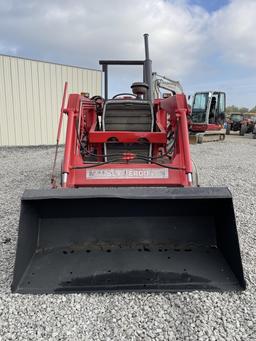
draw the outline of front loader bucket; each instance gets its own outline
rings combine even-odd
[[[164,290],[172,292],[194,290],[238,290],[245,289],[245,285],[231,194],[227,188],[118,188],[63,189],[59,190],[26,190],[22,199],[17,251],[12,291],[20,293],[48,293],[126,290],[159,291]]]

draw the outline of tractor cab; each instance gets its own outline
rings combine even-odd
[[[194,96],[192,106],[192,111],[191,116],[192,124],[216,125],[216,126],[223,125],[225,118],[225,114],[226,96],[224,92],[208,91],[210,92],[197,92]]]
[[[231,113],[230,118],[230,122],[239,122],[244,120],[244,115],[238,112],[239,113]]]

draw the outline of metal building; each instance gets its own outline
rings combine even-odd
[[[0,55],[0,146],[50,145],[56,143],[57,126],[63,91],[65,81],[68,81],[68,93],[77,92],[88,92],[92,95],[101,95],[101,71],[46,62],[33,60],[10,56]],[[64,140],[64,134],[62,134],[62,143]]]

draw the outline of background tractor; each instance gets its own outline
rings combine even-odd
[[[231,113],[230,117],[227,120],[226,134],[229,135],[231,131],[235,131],[233,132],[239,131],[239,135],[242,136],[243,136],[247,133],[252,132],[253,128],[253,122],[249,119],[243,114],[234,112],[235,113]]]

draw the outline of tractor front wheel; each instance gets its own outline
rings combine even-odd
[[[231,125],[229,124],[227,124],[226,131],[226,135],[230,135]]]

